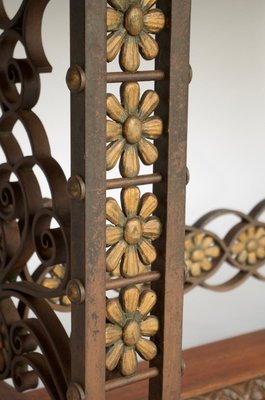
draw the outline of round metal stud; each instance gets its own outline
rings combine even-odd
[[[76,200],[80,201],[84,199],[85,197],[85,184],[83,180],[80,176],[73,176],[68,180],[67,191],[69,196],[72,200]]]
[[[71,303],[78,304],[82,304],[85,300],[85,289],[82,283],[77,279],[73,279],[69,281],[66,289],[66,293]]]
[[[66,398],[68,399],[66,400],[85,400],[85,394],[83,389],[82,386],[76,383],[73,383],[68,389]]]
[[[83,69],[78,65],[73,65],[68,69],[66,77],[66,82],[69,89],[72,93],[77,93],[82,91],[85,87],[85,73]]]

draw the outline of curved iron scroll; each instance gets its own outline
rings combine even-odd
[[[2,0],[0,0],[0,27],[3,31],[0,37],[0,102],[2,113],[0,120],[0,144],[6,159],[0,166],[0,337],[2,345],[0,352],[0,379],[12,378],[17,390],[22,391],[36,387],[39,376],[53,399],[64,399],[70,379],[70,353],[69,338],[53,310],[69,304],[64,291],[69,274],[69,248],[70,218],[69,203],[66,192],[66,179],[60,166],[51,155],[47,134],[39,118],[32,110],[38,100],[40,93],[40,74],[50,72],[52,68],[47,59],[42,46],[41,31],[42,17],[49,0],[23,0],[14,18],[9,19]],[[19,121],[27,135],[31,148],[31,155],[24,155],[14,128]],[[46,178],[51,194],[51,199],[43,198],[36,171],[36,166],[40,169]],[[15,58],[14,53],[18,44],[24,47],[27,58]],[[28,262],[35,253],[41,262],[34,268],[26,266]]]

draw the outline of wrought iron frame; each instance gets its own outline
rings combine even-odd
[[[180,398],[183,363],[181,354],[183,297],[185,280],[187,290],[199,284],[213,290],[228,290],[239,284],[251,275],[264,280],[257,270],[264,259],[251,266],[247,262],[240,263],[231,249],[239,234],[249,229],[265,228],[258,218],[264,208],[263,201],[248,215],[234,212],[242,221],[222,240],[204,228],[212,219],[232,212],[228,210],[218,210],[203,217],[192,227],[187,227],[185,240],[185,193],[187,181],[186,155],[187,139],[188,88],[191,77],[189,58],[191,0],[159,0],[147,3],[156,6],[165,17],[165,27],[156,38],[160,51],[155,60],[155,69],[150,71],[130,70],[123,64],[123,71],[108,73],[107,68],[106,1],[90,0],[70,0],[71,64],[66,79],[71,95],[71,178],[67,182],[62,170],[52,156],[44,127],[32,110],[40,95],[40,74],[52,71],[43,49],[41,37],[42,17],[49,0],[23,0],[15,17],[10,21],[5,11],[3,0],[0,0],[0,28],[4,31],[0,38],[0,101],[2,112],[0,120],[0,143],[7,161],[0,166],[0,259],[1,263],[0,278],[0,332],[2,346],[0,350],[0,379],[12,378],[17,390],[21,392],[37,387],[39,376],[53,400],[76,400],[91,399],[104,400],[108,391],[144,380],[149,379],[149,398],[153,400],[175,400]],[[151,175],[123,176],[117,179],[106,179],[106,100],[108,83],[142,82],[153,81],[160,101],[154,114],[163,122],[163,134],[156,144],[158,158]],[[163,225],[162,235],[156,241],[157,258],[152,261],[152,269],[144,273],[127,276],[123,272],[117,280],[106,274],[106,202],[108,190],[137,188],[148,183],[153,185],[153,198],[157,199],[156,215]],[[152,311],[154,320],[159,322],[159,329],[151,343],[159,353],[150,359],[149,368],[133,374],[120,373],[117,369],[106,372],[106,292],[113,289],[121,291],[120,302],[128,289],[147,283],[151,288],[148,293],[156,296],[158,300]],[[221,251],[215,256],[209,256],[210,268],[196,277],[189,276],[184,259],[184,248],[187,240],[193,240],[197,235],[208,236]],[[215,288],[205,282],[226,259],[240,271],[232,280]],[[32,152],[28,157],[23,154],[13,130],[17,121],[21,122],[27,133]],[[72,330],[69,338],[54,312],[68,306],[71,301]],[[44,199],[33,169],[36,165],[42,170],[50,187],[52,199]],[[31,274],[26,264],[34,252],[39,256],[40,266]],[[13,53],[18,41],[24,46],[27,59],[14,59]],[[122,12],[126,1],[109,0],[108,4]],[[141,14],[142,3],[137,1],[137,12]],[[140,318],[140,306],[133,312]],[[29,318],[29,310],[35,314],[35,318]],[[57,222],[57,228],[53,228],[53,221]]]

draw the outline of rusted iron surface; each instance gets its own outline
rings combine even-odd
[[[70,381],[70,343],[65,331],[53,309],[63,310],[70,305],[64,292],[70,273],[70,206],[66,190],[66,179],[62,170],[51,154],[48,140],[45,129],[37,115],[32,110],[38,100],[40,92],[40,73],[51,72],[51,67],[42,48],[41,31],[42,17],[49,0],[23,0],[14,17],[10,20],[5,11],[4,3],[0,0],[0,27],[3,31],[0,37],[0,102],[2,113],[0,120],[0,143],[5,158],[0,167],[0,305],[1,345],[0,358],[1,362],[0,379],[12,378],[16,389],[21,392],[36,387],[40,378],[54,400],[64,400]],[[21,123],[27,135],[31,148],[31,154],[24,157],[18,137],[13,133],[17,123]],[[52,199],[46,199],[42,197],[40,185],[33,168],[37,166],[42,171],[50,188]],[[38,256],[39,264],[31,274],[27,268],[27,263],[34,254]],[[24,47],[27,58],[17,59],[13,54],[18,43]],[[33,314],[28,318],[29,311]],[[55,222],[57,227],[53,228]]]

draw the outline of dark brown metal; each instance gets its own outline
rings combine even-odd
[[[159,370],[157,368],[153,367],[145,371],[137,373],[137,374],[131,377],[125,378],[119,378],[111,380],[106,383],[106,392],[122,387],[138,382],[148,379],[156,378],[159,374]]]
[[[71,46],[71,65],[79,65],[85,72],[85,89],[78,93],[72,93],[71,100],[71,142],[72,176],[79,176],[84,177],[85,187],[85,200],[81,202],[72,201],[71,212],[71,229],[72,241],[71,264],[71,275],[73,279],[78,279],[84,283],[86,293],[85,298],[85,303],[80,305],[72,304],[72,332],[71,337],[72,367],[72,381],[81,384],[85,393],[85,398],[101,400],[105,399],[105,271],[103,267],[105,263],[105,225],[106,171],[105,151],[106,143],[105,133],[106,127],[106,36],[104,27],[106,19],[106,3],[98,0],[70,0]]]
[[[160,55],[156,62],[156,69],[163,69],[167,78],[163,81],[156,82],[155,88],[160,97],[160,104],[156,111],[168,128],[168,134],[163,137],[157,145],[160,156],[155,166],[155,172],[167,171],[167,178],[159,185],[154,185],[154,192],[160,201],[156,213],[164,225],[164,233],[158,241],[156,247],[159,255],[152,268],[161,272],[162,281],[152,282],[152,288],[157,292],[159,300],[155,311],[160,320],[161,328],[155,342],[160,350],[159,354],[151,363],[152,367],[157,367],[161,372],[155,380],[150,381],[149,392],[149,399],[156,400],[173,400],[180,399],[181,375],[181,358],[183,289],[184,275],[184,261],[185,215],[186,162],[187,121],[188,99],[188,90],[190,77],[189,58],[190,20],[191,2],[186,0],[158,0],[157,7],[161,9],[169,20],[169,28],[163,31],[157,38],[160,49]]]
[[[132,186],[137,186],[158,183],[160,183],[163,179],[161,174],[157,173],[155,174],[144,175],[134,178],[118,178],[107,180],[107,188],[108,190],[113,189],[124,188]]]
[[[128,82],[132,82],[137,81],[135,82],[146,81],[156,81],[163,80],[165,77],[165,73],[161,70],[157,70],[153,71],[141,71],[133,73],[125,72],[111,72],[107,74],[107,82],[110,83]]]
[[[129,285],[133,285],[141,283],[147,283],[156,281],[160,279],[162,275],[158,272],[152,271],[152,272],[140,275],[132,278],[130,278],[122,279],[124,278],[107,280],[106,285],[106,290],[114,290],[119,289],[125,287]]]

